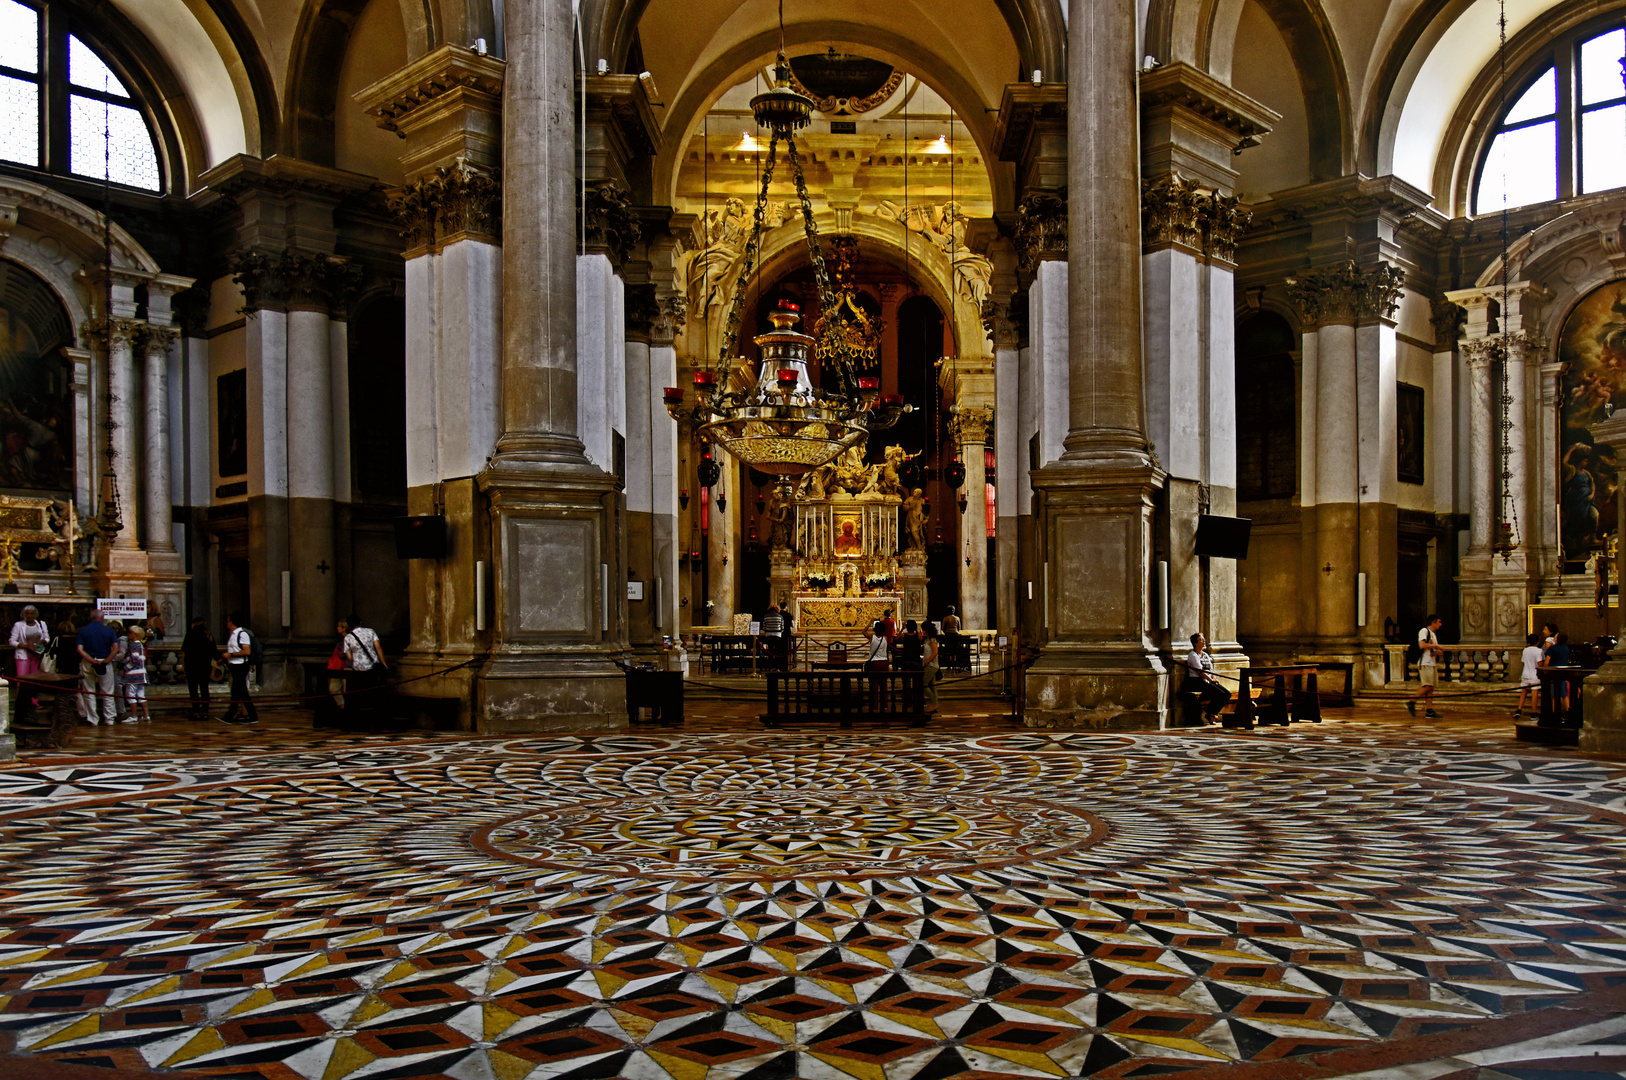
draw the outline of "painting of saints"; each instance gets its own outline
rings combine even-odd
[[[1561,362],[1559,488],[1563,556],[1571,572],[1576,572],[1592,552],[1604,546],[1617,527],[1613,503],[1613,455],[1597,444],[1591,428],[1617,408],[1626,406],[1626,282],[1613,282],[1595,290],[1575,305],[1566,318],[1558,342],[1558,358]]]

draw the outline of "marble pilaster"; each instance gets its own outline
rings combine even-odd
[[[170,473],[169,382],[169,352],[180,336],[177,328],[165,326],[148,326],[142,340],[143,350],[145,393],[143,515],[143,539],[150,552],[173,552]]]
[[[986,486],[986,439],[992,416],[992,408],[976,405],[957,405],[951,425],[957,441],[959,457],[965,468],[965,479],[962,493],[966,499],[966,509],[962,515],[961,528],[963,550],[960,571],[960,610],[965,630],[984,629],[988,627],[988,571],[986,525],[987,509]]]

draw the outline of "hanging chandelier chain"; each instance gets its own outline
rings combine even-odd
[[[799,198],[806,236],[823,318],[826,325],[834,325],[839,315],[839,299],[830,287],[827,267],[814,219],[814,212],[807,188],[801,159],[793,139],[787,139],[787,153],[792,166],[795,187]],[[835,355],[822,358],[833,363],[838,373],[843,394],[850,396],[857,392],[855,370],[844,339],[838,338],[833,342]]]
[[[1492,546],[1499,550],[1505,562],[1510,560],[1518,541],[1518,510],[1511,488],[1513,473],[1511,466],[1513,418],[1511,334],[1509,324],[1510,281],[1509,276],[1509,215],[1506,174],[1506,144],[1504,140],[1502,159],[1503,176],[1500,227],[1501,260],[1500,264],[1501,296],[1499,315],[1501,341],[1500,420],[1498,438],[1501,490],[1498,502],[1499,520]],[[1507,99],[1507,29],[1506,0],[1498,0],[1498,57],[1500,80],[1501,115],[1505,118]]]
[[[754,207],[753,228],[744,251],[742,266],[725,327],[723,346],[719,351],[718,362],[723,360],[722,351],[733,348],[739,333],[748,286],[759,250],[760,239],[764,224],[766,202],[776,163],[780,134],[776,129],[771,135],[768,156],[763,168],[759,193]]]

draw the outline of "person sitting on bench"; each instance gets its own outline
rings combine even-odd
[[[1211,656],[1207,652],[1207,641],[1201,633],[1193,633],[1190,639],[1192,647],[1185,661],[1185,678],[1179,693],[1200,697],[1204,714],[1210,722],[1214,721],[1232,696],[1231,692],[1219,683]]]

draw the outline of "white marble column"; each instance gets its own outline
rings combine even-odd
[[[170,472],[171,450],[170,444],[168,379],[169,353],[180,333],[175,328],[166,326],[148,326],[143,337],[145,396],[145,470],[142,496],[143,524],[142,542],[149,551],[169,552],[173,550]]]
[[[124,526],[115,539],[114,548],[135,549],[139,547],[138,528],[141,461],[138,455],[138,436],[136,382],[134,367],[135,339],[141,334],[142,324],[116,319],[108,334],[107,371],[109,441],[113,454],[112,471],[117,481]]]
[[[965,468],[965,480],[961,492],[966,497],[966,509],[961,516],[962,553],[958,569],[960,577],[960,614],[965,630],[988,629],[988,582],[986,516],[987,510],[985,441],[992,414],[986,406],[958,406],[953,422],[960,458]]]
[[[1470,554],[1481,555],[1489,553],[1495,516],[1495,474],[1493,426],[1493,415],[1499,415],[1499,411],[1493,410],[1492,363],[1490,356],[1479,351],[1469,356],[1469,406]]]

